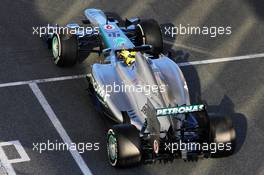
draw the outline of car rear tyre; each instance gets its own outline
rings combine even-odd
[[[61,67],[68,66],[72,66],[76,64],[78,57],[78,41],[76,36],[74,35],[70,35],[54,34],[53,38],[52,39],[52,46],[53,60],[56,65]]]
[[[139,132],[135,126],[130,124],[120,124],[118,125],[114,125],[112,129],[109,129],[108,133],[107,134],[107,147],[108,157],[110,164],[114,167],[126,167],[131,166],[137,164],[141,161],[140,140],[139,136]]]
[[[206,142],[204,143],[209,143],[210,127],[210,120],[208,115],[206,111],[200,111],[202,112],[198,112],[194,113],[194,116],[198,124],[198,131],[200,143]]]
[[[137,41],[138,45],[151,45],[152,47],[151,52],[149,52],[155,56],[158,56],[162,51],[163,53],[163,40],[161,31],[158,22],[153,19],[148,19],[150,20],[144,20],[137,24]]]
[[[231,155],[234,153],[236,144],[236,133],[231,120],[230,118],[225,117],[213,116],[215,117],[210,117],[210,142],[211,144],[214,143],[219,146],[216,147],[218,148],[215,153],[211,153],[211,157],[226,157]],[[220,143],[221,145],[225,145],[223,149],[220,150],[219,148]]]

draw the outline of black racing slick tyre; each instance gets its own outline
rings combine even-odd
[[[134,165],[140,163],[141,159],[140,143],[139,132],[135,126],[130,124],[120,124],[118,125],[114,125],[111,130],[110,128],[107,134],[107,147],[108,157],[110,164],[114,167],[126,167]]]
[[[231,119],[226,117],[214,116],[215,117],[210,117],[210,144],[215,144],[217,147],[217,149],[215,153],[212,153],[211,151],[211,157],[216,157],[214,158],[222,157],[226,157],[231,155],[234,153],[236,144],[236,133],[232,123]]]
[[[151,45],[152,47],[151,52],[149,52],[155,56],[158,56],[162,51],[163,53],[163,40],[161,30],[159,25],[158,22],[153,19],[147,19],[149,20],[144,20],[137,24],[136,29],[137,27],[137,39],[138,45]]]
[[[78,59],[78,41],[76,36],[74,35],[68,35],[58,34],[54,34],[52,38],[52,46],[53,60],[56,65],[62,67],[75,65]]]
[[[193,114],[198,124],[198,131],[200,143],[209,143],[210,127],[210,120],[208,115],[206,111],[199,111],[201,112],[197,112]]]

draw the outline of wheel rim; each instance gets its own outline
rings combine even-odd
[[[59,41],[57,37],[58,36],[54,36],[52,42],[52,50],[54,58],[58,58],[59,56]]]
[[[108,146],[107,144],[108,150],[108,155],[110,162],[113,166],[116,164],[117,158],[117,140],[115,136],[114,137],[113,133],[110,133],[108,137]]]

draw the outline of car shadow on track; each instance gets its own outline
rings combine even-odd
[[[185,67],[181,67],[189,88],[190,98],[192,104],[206,103],[209,113],[230,117],[233,123],[236,133],[236,145],[235,154],[239,152],[242,147],[244,143],[246,138],[246,134],[248,129],[246,116],[242,114],[235,111],[235,105],[230,98],[226,95],[223,98],[220,103],[221,104],[215,105],[208,105],[205,99],[202,99],[200,78],[197,71],[195,67],[191,65]],[[191,54],[184,50],[177,50],[171,49],[171,47],[167,45],[167,48],[171,54],[170,55],[173,60],[177,63],[188,62],[188,58],[192,55]]]
[[[235,106],[231,99],[227,96],[225,95],[221,101],[219,105],[210,105],[208,106],[208,110],[214,112],[214,111],[223,116],[227,116],[231,118],[236,132],[236,136],[237,140],[236,141],[236,145],[235,154],[239,152],[243,145],[246,139],[246,134],[248,129],[246,117],[242,114],[235,111]],[[223,111],[225,112],[220,112]]]
[[[264,6],[263,1],[257,0],[244,0],[251,8],[254,13],[262,20],[264,20],[264,12],[263,10]]]

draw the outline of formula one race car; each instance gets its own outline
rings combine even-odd
[[[74,65],[78,60],[78,54],[81,52],[96,52],[104,56],[104,62],[91,65],[91,72],[86,76],[89,84],[89,92],[95,100],[97,106],[101,111],[112,119],[117,123],[107,132],[107,148],[109,161],[112,166],[117,167],[124,167],[139,163],[153,162],[157,160],[164,161],[171,161],[176,158],[181,158],[185,160],[197,160],[198,158],[221,157],[228,156],[234,153],[235,145],[235,132],[231,120],[226,117],[208,116],[205,104],[199,104],[192,105],[190,101],[188,89],[184,76],[177,64],[172,60],[163,54],[163,41],[161,31],[157,22],[153,19],[145,20],[134,18],[123,20],[118,16],[114,14],[106,13],[97,9],[86,9],[85,14],[86,18],[83,22],[83,26],[93,26],[92,32],[88,32],[82,29],[74,34],[67,34],[60,32],[51,34],[46,37],[49,44],[52,49],[55,64],[59,66],[65,66]],[[80,29],[81,26],[74,24],[68,24],[68,28]]]

